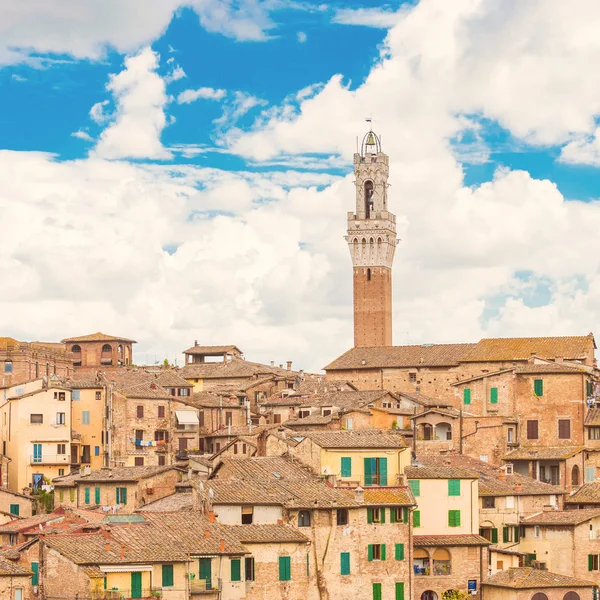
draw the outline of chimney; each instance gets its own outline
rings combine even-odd
[[[200,492],[197,487],[193,483],[192,486],[192,508],[194,511],[198,511],[202,509],[201,505]]]
[[[225,540],[221,538],[220,541],[220,552],[223,553],[225,552]]]
[[[157,390],[157,385],[155,383],[151,383],[150,385],[151,389],[155,390],[156,388]]]
[[[107,539],[106,544],[106,552],[109,553],[110,553],[111,549],[110,547],[110,543]]]
[[[358,503],[364,503],[364,489],[359,486],[354,490],[355,500]]]
[[[195,340],[194,342],[194,346],[197,347],[198,345],[198,340]]]
[[[275,362],[273,359],[270,363],[271,367],[274,367],[275,366]]]
[[[123,546],[121,546],[120,557],[122,561],[125,557],[125,547]]]
[[[522,484],[518,483],[519,484],[515,484],[514,489],[515,493],[522,493],[523,489],[522,488]]]
[[[504,469],[500,469],[498,475],[498,479],[501,481],[505,481],[507,480],[506,473]]]
[[[288,360],[286,363],[287,367],[287,370],[290,371],[292,370],[292,361]]]

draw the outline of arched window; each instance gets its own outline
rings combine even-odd
[[[367,220],[370,216],[373,209],[373,198],[374,192],[373,181],[367,180],[364,185],[365,210]]]
[[[73,345],[71,349],[72,353],[77,353],[75,354],[81,353],[81,348],[79,345],[75,344],[76,345]]]
[[[428,590],[424,592],[423,592],[421,596],[421,600],[437,600],[438,598],[437,594],[434,591]]]
[[[579,484],[579,467],[575,464],[572,469],[571,479],[571,483],[573,487],[578,486]]]
[[[4,364],[4,372],[7,373],[12,373],[13,371],[13,365],[11,361],[6,361]]]
[[[298,527],[310,527],[311,523],[311,519],[310,512],[307,510],[300,510],[298,514]]]
[[[431,424],[427,423],[423,423],[421,427],[422,427],[422,432],[423,440],[432,440],[433,434],[433,428]]]
[[[447,441],[452,439],[452,427],[450,423],[442,422],[436,425],[435,429],[436,439],[443,440]]]
[[[367,270],[367,281],[371,281],[371,270],[369,267]]]
[[[569,591],[564,595],[563,600],[580,600],[580,598],[579,594],[573,591]]]
[[[346,509],[337,509],[337,524],[338,526],[347,525],[349,521],[348,510]]]
[[[548,599],[547,595],[541,592],[538,592],[533,595],[531,600],[548,600]]]
[[[105,353],[105,352],[112,353],[112,347],[108,344],[104,344],[102,348],[102,352]]]
[[[415,575],[430,575],[430,560],[429,555],[425,549],[421,548],[415,548],[413,552],[413,568]]]
[[[439,548],[434,551],[433,557],[433,575],[451,575],[451,559],[449,551],[443,548]]]

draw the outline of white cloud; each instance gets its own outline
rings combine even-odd
[[[231,127],[243,116],[255,108],[268,105],[267,101],[242,91],[235,91],[233,95],[233,100],[224,105],[223,115],[214,121],[219,126],[227,126]]]
[[[125,69],[118,74],[111,77],[106,89],[114,95],[116,109],[112,121],[102,133],[94,152],[99,156],[105,158],[140,158],[161,159],[170,158],[171,154],[163,147],[160,139],[161,133],[166,124],[165,107],[168,101],[163,80],[156,72],[158,66],[159,56],[148,47],[138,54],[125,60]]]
[[[94,141],[94,139],[85,131],[81,129],[78,130],[78,131],[71,133],[71,136],[74,137],[87,141]]]
[[[301,31],[300,31],[298,32],[297,33],[297,40],[299,43],[303,43],[307,41],[307,35],[305,32]]]
[[[183,90],[177,97],[177,102],[180,104],[186,104],[191,103],[199,99],[220,100],[226,96],[226,90],[207,87],[201,87],[203,88]]]
[[[100,124],[106,121],[110,117],[104,113],[104,107],[108,105],[110,101],[106,100],[104,101],[95,103],[91,108],[89,112],[90,116],[95,122]]]
[[[385,29],[393,27],[399,20],[400,11],[396,12],[383,8],[364,8],[352,9],[346,8],[336,10],[332,19],[334,23],[349,25],[357,25]]]
[[[24,82],[28,79],[20,75],[13,73],[11,76],[12,80],[19,82]]]
[[[583,136],[570,142],[562,148],[560,158],[561,161],[568,163],[576,163],[599,166],[600,164],[600,128],[597,128],[592,136]]]
[[[181,66],[177,65],[172,70],[165,78],[165,82],[170,83],[181,79],[187,77],[186,73]]]

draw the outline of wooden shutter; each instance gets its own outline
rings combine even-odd
[[[382,561],[386,560],[386,544],[381,544],[380,547],[380,556]]]
[[[490,389],[490,403],[495,404],[499,403],[498,402],[498,388],[494,387]]]
[[[415,510],[413,513],[413,526],[416,527],[420,527],[421,523],[420,514],[420,510]]]
[[[558,435],[559,439],[570,439],[571,435],[570,430],[570,420],[566,419],[559,419],[558,424]]]
[[[374,545],[370,544],[368,546],[368,561],[373,561],[373,546]]]
[[[460,496],[460,480],[456,479],[451,479],[449,480],[448,481],[448,495],[451,496]]]
[[[32,562],[31,565],[31,570],[33,573],[31,584],[36,587],[39,583],[39,563],[37,562]]]
[[[538,439],[538,421],[536,420],[528,420],[527,423],[527,439]]]
[[[382,600],[382,584],[380,583],[374,583],[372,584],[373,594],[373,600]]]
[[[349,575],[350,573],[350,553],[348,552],[342,552],[340,555],[341,564],[340,571],[341,575]]]
[[[467,405],[471,404],[471,392],[470,388],[464,388],[463,393],[463,400],[465,405]]]
[[[404,600],[404,582],[396,582],[395,585],[395,600]]]
[[[416,498],[420,496],[420,480],[409,480],[409,485],[413,494]]]
[[[95,504],[99,505],[101,501],[100,492],[101,487],[95,487]]]
[[[408,507],[404,507],[403,510],[403,521],[404,523],[408,523],[409,521],[409,509]]]
[[[352,473],[351,465],[351,461],[352,461],[351,457],[342,457],[341,460],[341,476],[344,477],[351,477]]]
[[[90,504],[90,488],[88,487],[86,487],[84,491],[85,493],[85,504]]]
[[[230,559],[231,581],[233,582],[237,582],[241,581],[241,563],[240,559]],[[164,583],[163,581],[163,585],[165,585]]]
[[[395,507],[390,507],[390,523],[396,523],[396,512],[397,508]]]
[[[494,544],[498,542],[498,529],[496,528],[492,528],[491,533],[491,542]]]
[[[173,564],[162,564],[162,587],[171,587],[174,585],[174,581]]]
[[[513,536],[513,540],[514,542],[518,542],[520,541],[520,537],[519,526],[515,526],[514,529]]]
[[[503,529],[503,542],[506,543],[509,541],[509,528],[506,526],[504,526]]]
[[[373,509],[369,507],[367,509],[367,522],[368,524],[372,524],[373,522]]]
[[[593,556],[594,555],[590,554],[588,556],[588,571],[592,571],[593,569]]]
[[[380,510],[380,522],[381,524],[385,524],[386,515],[386,511],[385,507],[381,507]]]
[[[14,515],[19,516],[20,508],[19,504],[10,504],[10,514]]]
[[[378,459],[379,467],[379,486],[387,486],[387,458],[383,457]]]
[[[404,560],[404,544],[402,543],[397,543],[399,544],[395,544],[395,559],[398,560]]]
[[[289,581],[291,578],[291,558],[288,556],[279,556],[279,581]]]
[[[369,458],[364,458],[364,486],[373,486],[372,479],[373,471],[372,467],[372,463],[373,459]]]
[[[534,381],[534,394],[539,397],[543,396],[543,380],[541,379],[537,379],[535,380]]]

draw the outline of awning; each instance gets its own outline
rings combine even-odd
[[[177,420],[180,425],[199,425],[199,420],[196,412],[190,411],[176,411],[175,412]]]
[[[153,571],[152,565],[124,564],[126,565],[99,565],[100,570],[106,573],[113,573],[144,572]]]

